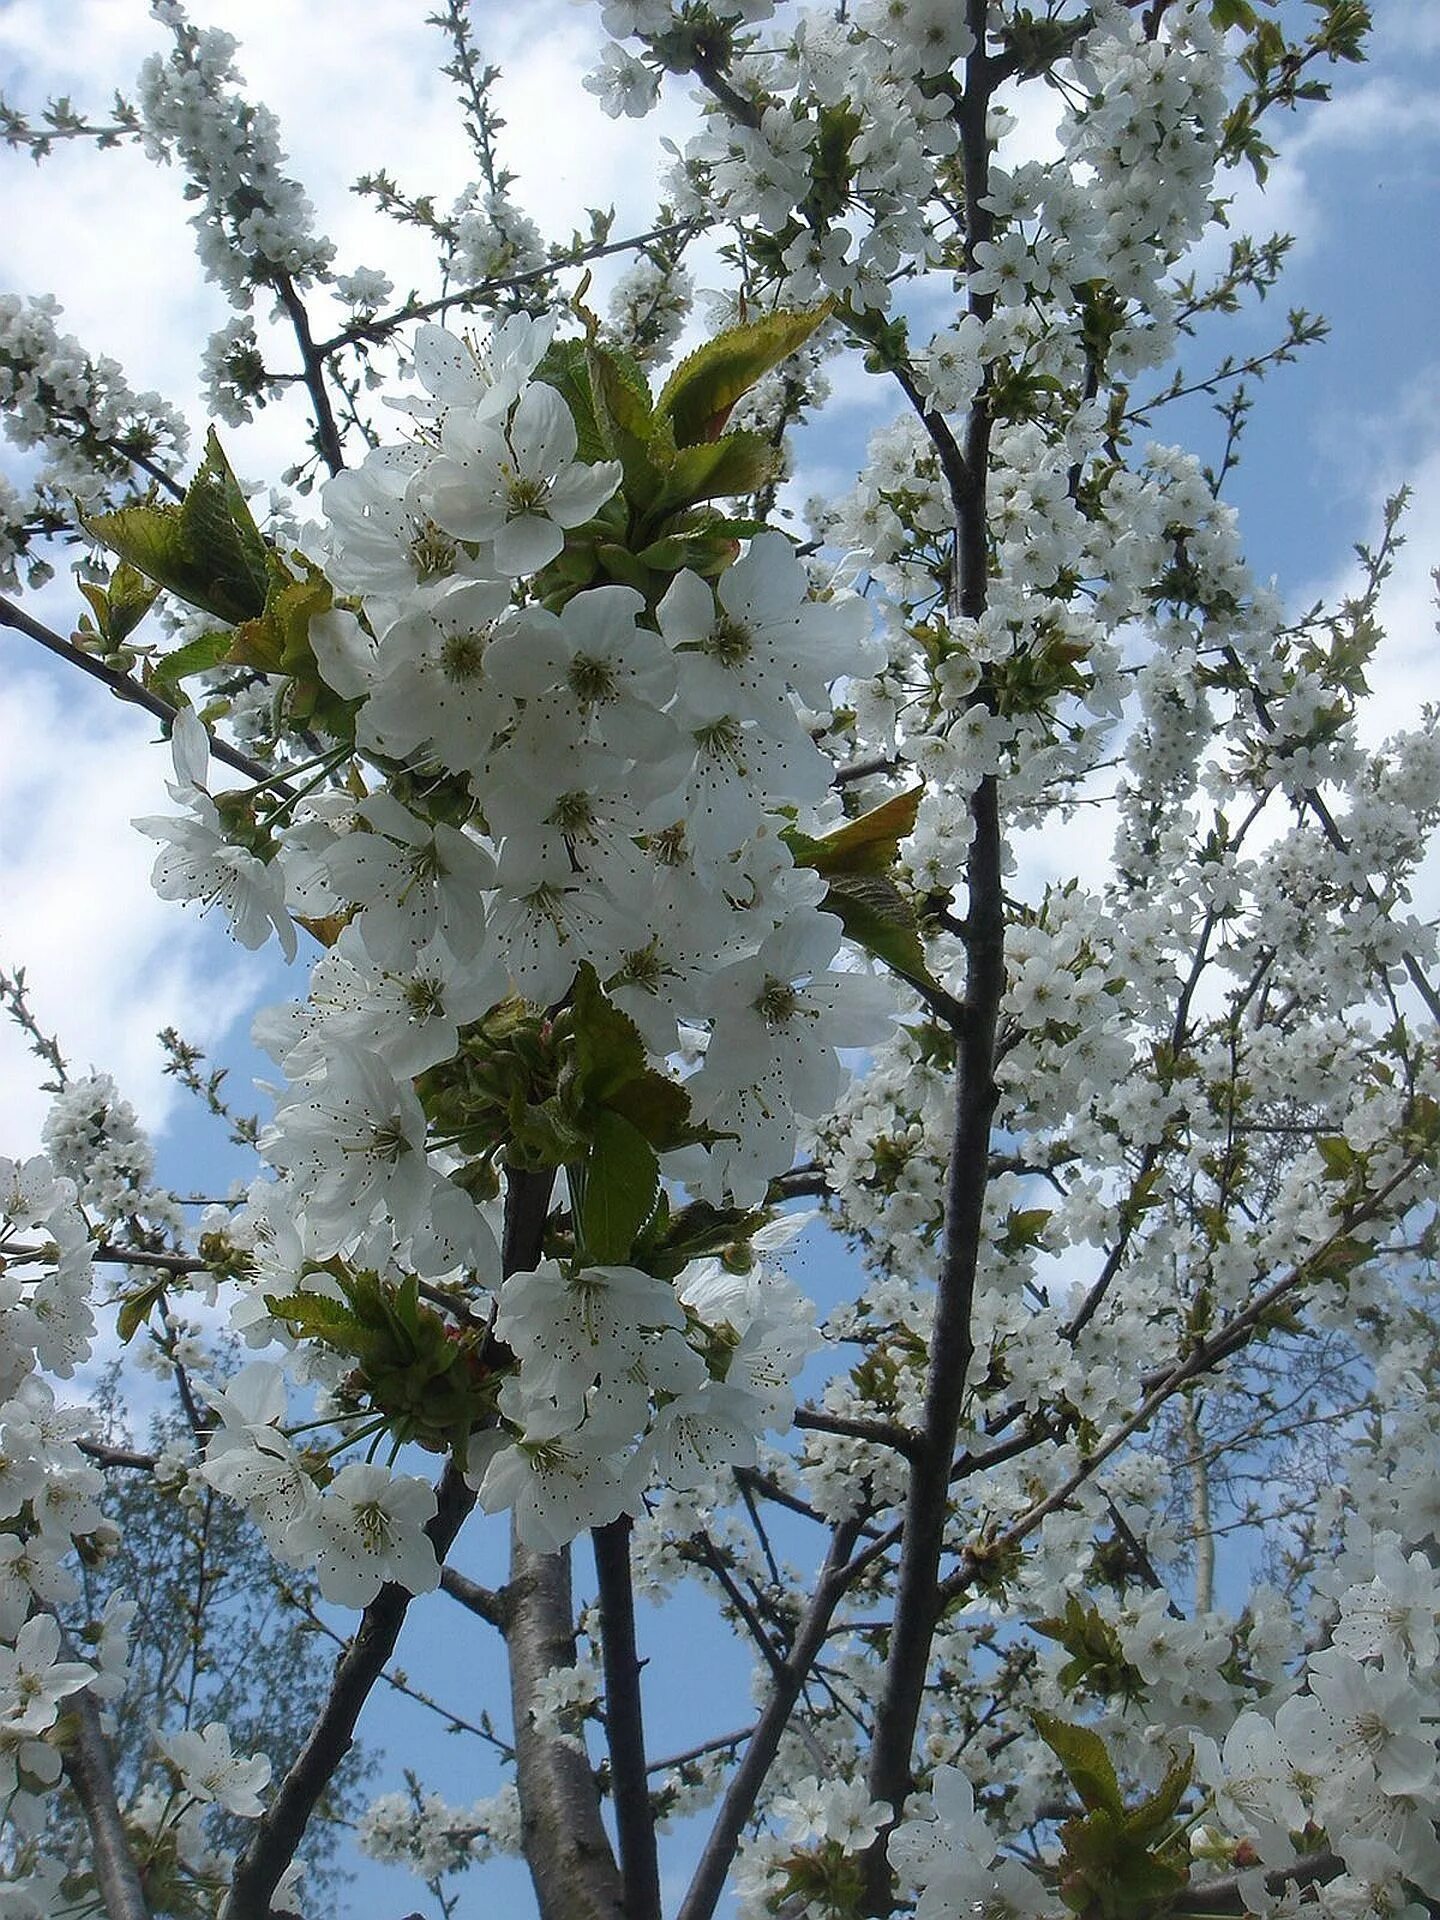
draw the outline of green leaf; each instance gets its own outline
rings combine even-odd
[[[158,597],[159,588],[127,562],[122,561],[103,584],[81,583],[81,590],[95,611],[99,630],[112,648],[119,647],[141,623]]]
[[[839,916],[847,936],[902,977],[929,989],[940,989],[926,965],[924,947],[913,907],[891,876],[901,840],[913,830],[923,788],[918,786],[889,798],[857,819],[818,839],[790,827],[781,833],[797,864],[814,869],[830,881],[824,907]]]
[[[165,1296],[169,1278],[161,1276],[125,1298],[120,1306],[117,1318],[117,1331],[123,1344],[128,1344],[140,1327],[147,1322],[152,1311]]]
[[[766,373],[799,348],[832,312],[832,302],[810,311],[777,311],[722,333],[682,361],[671,374],[656,404],[656,411],[671,420],[677,445],[684,448],[719,438],[737,401]]]
[[[245,499],[212,428],[208,437],[205,457],[179,505],[139,505],[80,519],[87,532],[160,587],[228,623],[239,623],[263,612],[274,560],[248,509]]]
[[[332,608],[334,596],[333,586],[313,564],[306,562],[306,577],[295,579],[277,566],[269,582],[265,603],[259,615],[243,623],[232,638],[231,661],[253,666],[265,672],[295,676],[315,667],[309,636],[310,619]]]
[[[657,1070],[647,1068],[645,1072],[615,1090],[606,1103],[609,1109],[624,1116],[658,1152],[666,1152],[711,1136],[704,1130],[695,1128],[690,1121],[690,1100],[683,1086]]]
[[[1098,1809],[1083,1820],[1068,1820],[1059,1832],[1065,1849],[1060,1865],[1062,1896],[1067,1906],[1089,1920],[1147,1920],[1189,1883],[1189,1864],[1163,1858],[1143,1849],[1109,1810]]]
[[[900,840],[913,832],[924,787],[918,786],[890,797],[860,817],[816,840],[790,828],[783,835],[798,864],[809,866],[827,877],[842,874],[873,874],[889,872],[898,857]]]
[[[596,544],[595,555],[610,578],[630,587],[652,602],[660,597],[654,575],[649,571],[648,566],[626,548],[616,543]]]
[[[630,1259],[635,1240],[654,1211],[659,1189],[659,1167],[654,1149],[628,1120],[612,1110],[603,1110],[596,1116],[592,1145],[573,1184],[578,1185],[577,1221],[582,1254],[597,1265],[622,1264]]]
[[[706,577],[714,578],[739,555],[739,544],[736,538],[712,528],[666,536],[641,549],[635,558],[645,566],[670,575],[688,567]],[[755,531],[759,523],[743,523]]]
[[[599,422],[591,386],[586,344],[578,339],[553,343],[540,362],[535,377],[559,392],[566,403],[575,422],[578,441],[577,458],[591,465],[609,457]]]
[[[634,1023],[604,996],[593,968],[586,964],[578,974],[572,1002],[575,1048],[575,1091],[581,1108],[598,1108],[612,1104],[612,1097],[624,1086],[647,1071],[647,1058],[643,1038]]]
[[[1071,1657],[1059,1674],[1059,1683],[1067,1693],[1084,1689],[1108,1698],[1117,1692],[1128,1698],[1145,1698],[1139,1674],[1127,1664],[1117,1632],[1095,1607],[1084,1605],[1074,1593],[1068,1595],[1063,1616],[1039,1619],[1033,1623],[1035,1631],[1060,1643]]]
[[[663,490],[670,453],[668,427],[658,446],[653,445],[656,429],[649,390],[640,368],[624,356],[593,345],[587,351],[587,365],[596,420],[609,456],[619,459],[623,472],[623,486],[627,503],[644,514]]]
[[[1103,1810],[1119,1821],[1124,1821],[1126,1811],[1115,1770],[1103,1741],[1091,1728],[1068,1723],[1038,1709],[1032,1714],[1036,1731],[1055,1754],[1085,1806],[1092,1811]]]
[[[1128,1835],[1147,1843],[1158,1837],[1174,1817],[1190,1784],[1194,1768],[1193,1755],[1177,1755],[1170,1763],[1159,1788],[1127,1816],[1125,1826]]]
[[[1326,1178],[1341,1181],[1350,1179],[1356,1166],[1358,1157],[1349,1142],[1342,1137],[1322,1137],[1315,1142],[1323,1162]]]
[[[587,348],[587,363],[593,400],[600,425],[619,429],[640,441],[648,441],[655,432],[656,424],[648,383],[639,365],[632,357],[610,348],[590,344]]]
[[[881,874],[839,874],[831,879],[821,908],[839,916],[846,936],[900,976],[939,989],[928,968],[916,917],[909,901],[890,877]]]
[[[1052,1210],[1043,1208],[1030,1209],[1011,1209],[1006,1215],[1000,1246],[1004,1253],[1011,1254],[1040,1244],[1045,1228],[1052,1216]]]
[[[301,554],[295,556],[304,570],[301,578],[291,576],[277,559],[273,565],[266,601],[260,615],[237,626],[227,658],[229,664],[249,666],[268,675],[288,678],[292,684],[287,693],[288,718],[299,725],[312,724],[345,741],[352,740],[355,704],[342,698],[322,679],[310,639],[310,622],[334,605],[334,587],[318,568]]]
[[[751,1235],[762,1225],[766,1217],[764,1211],[717,1207],[705,1201],[690,1202],[672,1215],[667,1214],[663,1202],[647,1232],[644,1259],[645,1270],[661,1278],[674,1278],[692,1261],[748,1242]]]
[[[1235,27],[1241,27],[1248,31],[1253,30],[1258,22],[1251,0],[1212,0],[1211,11],[1213,23],[1222,31]]]
[[[316,1293],[300,1293],[281,1296],[265,1296],[265,1304],[271,1313],[305,1335],[317,1339],[339,1352],[360,1357],[366,1352],[370,1344],[372,1331],[352,1309],[328,1296]]]
[[[774,475],[780,458],[776,450],[757,434],[739,431],[700,445],[681,447],[670,464],[663,487],[655,503],[653,512],[671,512],[709,499],[752,494]]]
[[[228,661],[235,636],[232,629],[219,629],[207,632],[156,661],[152,668],[150,678],[163,686],[174,687],[190,675],[213,669]]]

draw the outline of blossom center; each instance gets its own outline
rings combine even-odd
[[[753,638],[747,626],[723,615],[715,624],[707,638],[701,644],[701,651],[725,668],[734,669],[744,664],[751,656],[754,650]]]
[[[427,517],[421,524],[409,547],[409,554],[421,584],[452,572],[458,544]]]
[[[532,515],[542,509],[549,492],[549,483],[543,476],[522,474],[511,470],[505,470],[504,487],[507,518],[514,519]]]
[[[440,982],[432,978],[421,976],[407,980],[402,987],[402,996],[407,1012],[412,1020],[419,1022],[438,1017],[443,1013],[443,994]]]
[[[695,737],[699,753],[715,762],[730,760],[738,763],[742,730],[738,721],[732,716],[723,716],[696,732]]]
[[[793,985],[770,976],[753,1005],[767,1025],[772,1028],[783,1024],[793,1017],[798,1007],[798,994]]]
[[[482,673],[485,637],[475,631],[447,635],[440,650],[440,664],[447,678],[454,682],[463,684],[478,679]]]
[[[616,677],[613,664],[605,659],[578,653],[570,664],[567,679],[572,692],[585,704],[598,704],[613,698],[616,691]]]
[[[549,816],[549,821],[560,831],[570,837],[593,837],[595,814],[592,796],[582,791],[573,791],[559,796]]]

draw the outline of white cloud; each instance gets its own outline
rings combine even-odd
[[[1434,441],[1421,459],[1408,461],[1398,473],[1394,462],[1386,476],[1375,477],[1361,534],[1372,547],[1378,542],[1384,500],[1403,484],[1410,488],[1410,502],[1400,526],[1404,544],[1395,556],[1391,573],[1380,592],[1379,621],[1385,635],[1366,674],[1375,696],[1365,713],[1361,736],[1372,746],[1388,734],[1416,723],[1422,706],[1440,698],[1436,674],[1437,589],[1434,574],[1440,563],[1440,441]],[[1297,596],[1297,604],[1308,605],[1321,598],[1330,607],[1359,591],[1363,577],[1358,563],[1353,560],[1318,583],[1314,590]]]
[[[0,916],[0,967],[26,968],[33,1011],[44,1029],[56,1033],[74,1071],[109,1070],[152,1130],[162,1126],[176,1097],[176,1082],[164,1078],[156,1032],[171,1023],[200,1045],[217,1042],[247,1005],[253,992],[226,936],[154,897],[147,882],[156,849],[128,824],[134,815],[172,810],[163,787],[169,756],[149,742],[146,720],[54,675],[14,665],[13,636],[4,636],[8,669],[0,686],[0,815],[5,886]],[[17,1027],[0,1021],[0,1151],[33,1150],[47,1103],[38,1089],[45,1070],[30,1056]]]

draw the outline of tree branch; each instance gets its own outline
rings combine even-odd
[[[1210,1882],[1192,1886],[1170,1900],[1167,1911],[1176,1914],[1219,1915],[1241,1915],[1250,1911],[1241,1891],[1240,1875],[1234,1874]],[[1302,1885],[1321,1885],[1338,1876],[1344,1869],[1344,1863],[1334,1853],[1324,1850],[1300,1857],[1287,1865],[1268,1871],[1264,1877],[1264,1885],[1272,1893],[1281,1894],[1290,1880]]]
[[[601,1816],[597,1784],[583,1745],[552,1735],[537,1716],[538,1689],[550,1671],[575,1665],[570,1553],[541,1554],[521,1543],[512,1521],[511,1573],[504,1604],[524,1853],[543,1920],[625,1920],[624,1890]],[[533,1270],[542,1258],[544,1226],[555,1175],[553,1167],[530,1171],[508,1170],[503,1257],[504,1274]]]
[[[846,1589],[846,1563],[860,1532],[860,1521],[851,1518],[836,1528],[816,1589],[788,1655],[774,1679],[768,1698],[730,1785],[676,1920],[710,1920],[722,1893],[741,1833],[751,1816],[809,1672],[824,1646],[831,1618]]]
[[[355,324],[314,347],[317,358],[324,360],[346,347],[361,341],[382,343],[402,325],[441,314],[458,307],[473,306],[498,293],[543,281],[557,272],[626,251],[636,250],[664,240],[702,231],[710,222],[694,218],[655,227],[644,233],[621,240],[601,242],[575,250],[536,268],[513,275],[488,279],[430,301],[411,303],[389,316]]]
[[[627,1515],[592,1531],[600,1608],[606,1732],[627,1920],[660,1920],[660,1881],[655,1826],[649,1795],[630,1557],[631,1518]]]
[[[793,1423],[796,1427],[851,1438],[874,1445],[886,1446],[910,1458],[916,1457],[921,1445],[919,1437],[909,1429],[894,1422],[862,1419],[833,1415],[821,1410],[803,1406],[796,1409]]]
[[[0,625],[12,628],[108,687],[119,699],[141,707],[170,724],[180,710],[124,673],[109,667],[37,621],[8,599],[0,597]],[[254,780],[266,781],[282,795],[289,790],[273,778],[273,771],[213,734],[209,737],[212,756]]]
[[[356,1633],[337,1663],[331,1689],[302,1750],[256,1828],[236,1868],[231,1891],[221,1912],[221,1920],[268,1920],[271,1897],[302,1839],[315,1807],[351,1745],[359,1714],[393,1653],[412,1595],[396,1583],[388,1583],[363,1614]],[[506,1275],[538,1264],[554,1171],[508,1173],[501,1263]],[[447,1464],[439,1484],[437,1514],[426,1529],[441,1566],[476,1498],[454,1461]]]
[[[357,1631],[337,1663],[330,1690],[305,1744],[252,1833],[249,1842],[235,1869],[232,1887],[221,1912],[222,1920],[268,1920],[273,1894],[304,1837],[311,1815],[352,1744],[359,1715],[392,1655],[413,1595],[392,1581],[363,1612]],[[444,1558],[474,1504],[475,1495],[453,1462],[446,1466],[439,1485],[437,1513],[426,1529],[439,1561]]]
[[[280,273],[273,282],[277,296],[290,319],[301,354],[304,382],[313,407],[316,430],[315,444],[331,475],[341,472],[345,465],[342,442],[325,379],[325,354],[314,342],[305,305],[288,274]]]
[[[998,1009],[1004,986],[1004,907],[998,787],[988,775],[971,796],[973,835],[967,861],[965,1016],[957,1030],[955,1118],[946,1194],[945,1239],[931,1342],[922,1426],[910,1469],[893,1629],[870,1757],[869,1788],[872,1798],[899,1809],[911,1787],[910,1760],[940,1603],[937,1589],[958,1428],[973,1345],[971,1316],[989,1168]],[[951,483],[956,523],[954,607],[966,619],[983,614],[988,589],[988,536],[985,489],[990,437],[988,402],[982,391],[967,417],[962,484]],[[968,62],[959,119],[966,188],[967,253],[989,236],[993,222],[982,204],[987,195],[989,64],[985,56],[986,0],[966,0],[977,51]],[[876,1914],[890,1910],[890,1873],[881,1836],[867,1862],[866,1907]],[[970,308],[987,318],[988,298],[971,295]]]
[[[81,1452],[101,1467],[115,1467],[153,1473],[157,1460],[157,1456],[111,1446],[79,1437],[75,1443]]]
[[[1410,1160],[1305,1259],[1254,1298],[1249,1305],[1170,1367],[1142,1377],[1140,1384],[1145,1397],[1133,1413],[1112,1430],[1066,1481],[1007,1527],[966,1550],[957,1569],[938,1585],[937,1601],[942,1610],[969,1588],[982,1561],[989,1561],[997,1551],[1019,1544],[1052,1513],[1066,1506],[1078,1490],[1179,1391],[1241,1350],[1260,1330],[1265,1319],[1282,1300],[1312,1277],[1318,1265],[1356,1226],[1371,1218],[1428,1163],[1418,1156]]]
[[[507,1623],[507,1603],[504,1595],[482,1586],[457,1570],[448,1566],[441,1569],[440,1589],[468,1610],[503,1633]]]
[[[508,1635],[517,1778],[522,1818],[522,1848],[543,1920],[626,1920],[625,1890],[601,1817],[597,1786],[584,1746],[551,1734],[536,1717],[539,1686],[554,1669],[574,1666],[574,1631],[569,1552],[543,1555],[525,1546],[512,1532],[509,1630]]]
[[[93,1844],[93,1869],[108,1920],[149,1920],[150,1911],[146,1902],[138,1866],[131,1851],[118,1806],[108,1748],[101,1728],[99,1712],[93,1694],[86,1688],[68,1698],[65,1709],[67,1717],[74,1717],[76,1731],[63,1756],[64,1768],[85,1813]]]

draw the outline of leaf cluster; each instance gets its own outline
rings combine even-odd
[[[1194,1763],[1188,1758],[1173,1758],[1159,1787],[1136,1807],[1128,1807],[1104,1742],[1094,1730],[1038,1711],[1033,1716],[1036,1730],[1057,1758],[1087,1811],[1062,1825],[1059,1891],[1066,1906],[1083,1920],[1145,1920],[1188,1885],[1190,1869],[1184,1823],[1175,1817],[1190,1783]]]

